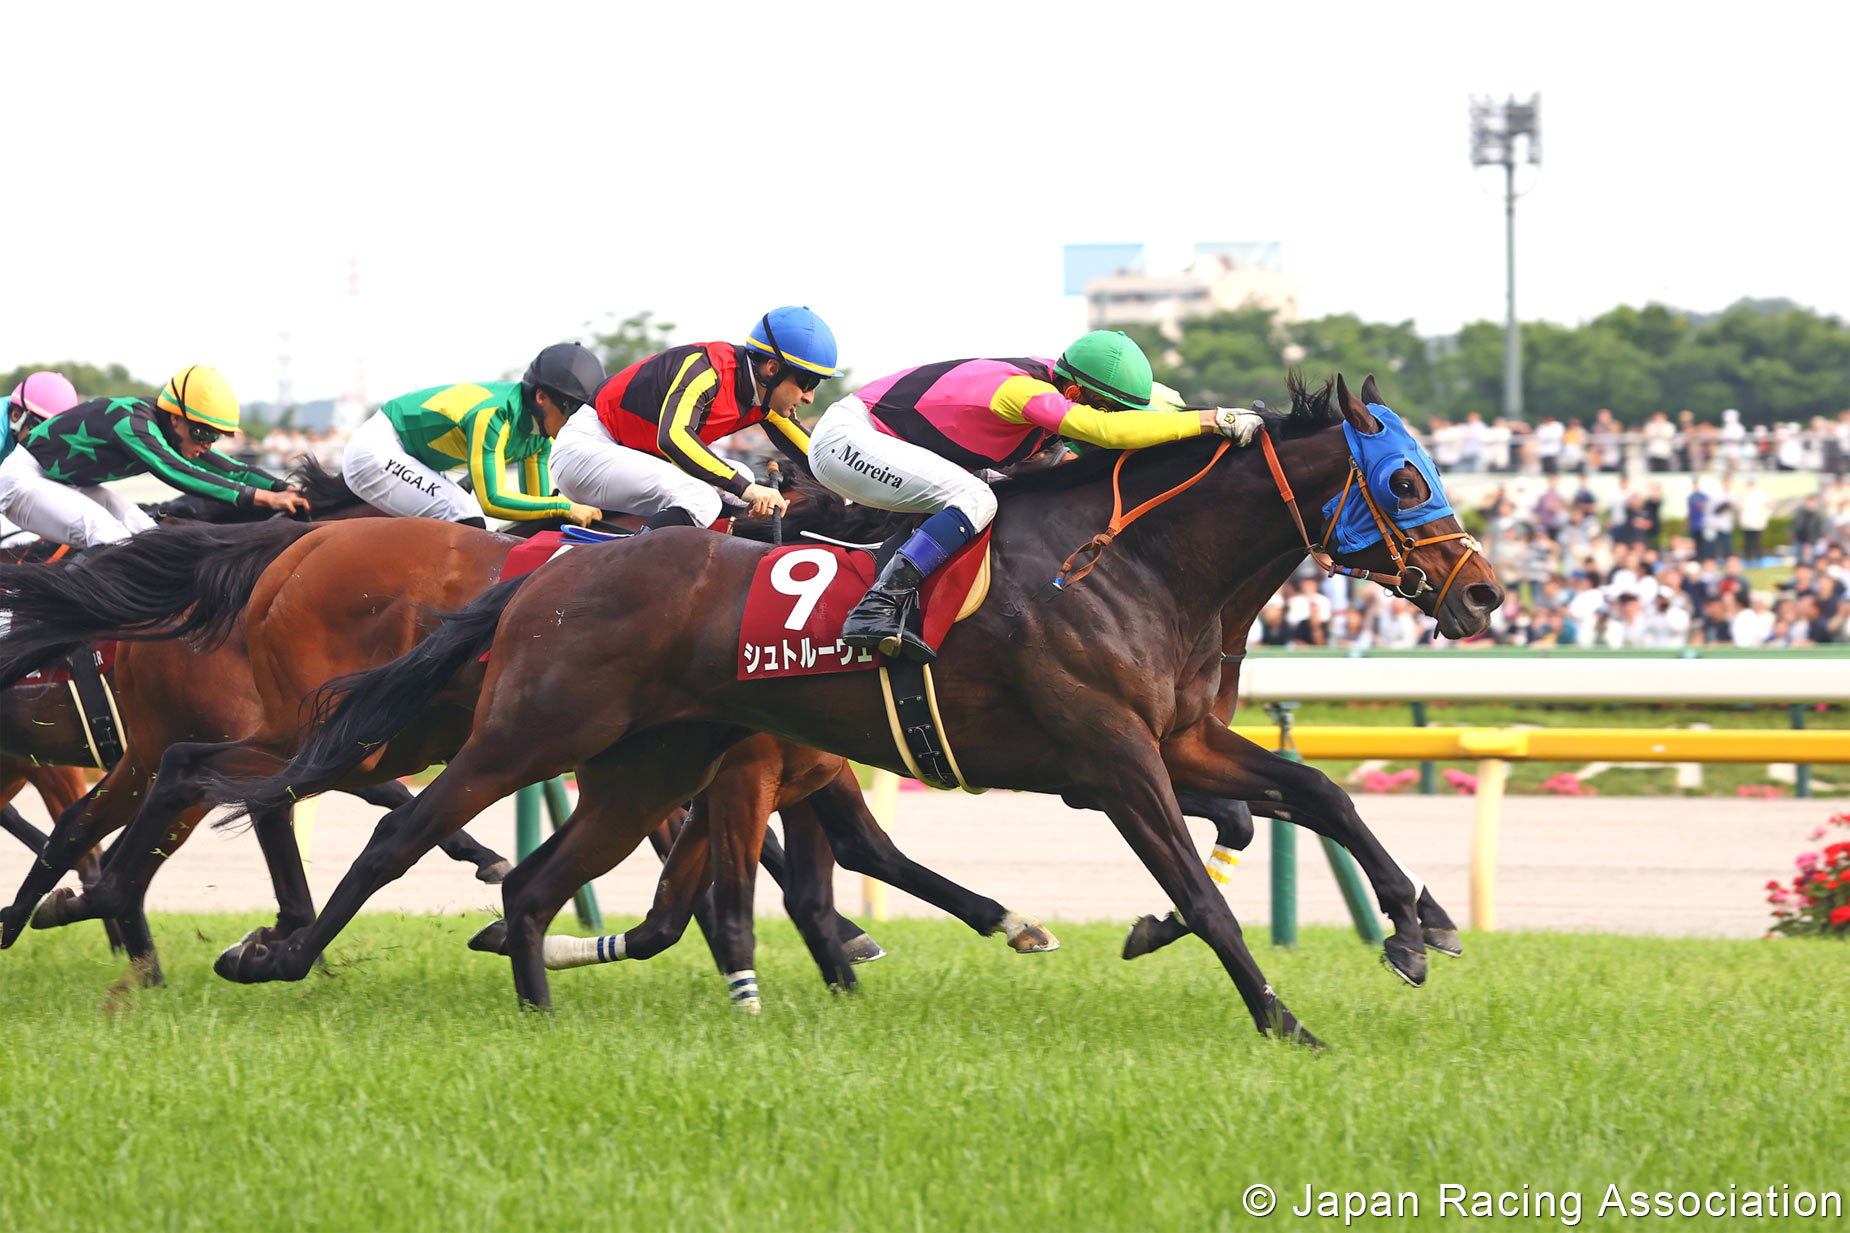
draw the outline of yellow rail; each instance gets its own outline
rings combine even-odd
[[[1292,729],[1297,749],[1305,759],[1373,759],[1439,761],[1495,759],[1507,760],[1726,763],[1850,763],[1850,730],[1725,730],[1582,728],[1491,729],[1425,727],[1305,726]],[[1241,725],[1234,732],[1269,749],[1277,749],[1278,729],[1270,725]]]

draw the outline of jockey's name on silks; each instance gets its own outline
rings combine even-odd
[[[484,382],[427,388],[393,399],[381,407],[406,454],[438,473],[466,466],[482,512],[491,517],[519,520],[568,515],[572,504],[563,497],[553,497],[549,457],[552,443],[538,424],[536,409],[527,406],[520,382]],[[508,463],[522,463],[520,490],[510,489],[505,476]],[[413,483],[409,473],[399,477]]]
[[[864,552],[817,544],[773,549],[758,561],[741,618],[736,679],[756,680],[872,669],[882,661],[873,650],[851,648],[839,640],[843,622],[875,577],[874,557]],[[984,533],[953,555],[922,589],[921,600],[924,639],[936,652],[981,580],[990,537]]]

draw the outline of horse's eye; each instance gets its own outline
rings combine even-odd
[[[1411,478],[1403,475],[1397,475],[1391,480],[1390,489],[1397,498],[1413,498],[1416,494],[1416,488]]]

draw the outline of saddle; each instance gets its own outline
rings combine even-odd
[[[66,685],[70,690],[92,758],[99,770],[106,771],[123,757],[122,723],[108,676],[113,670],[118,645],[114,641],[82,645],[64,660],[22,677],[18,685]],[[67,545],[52,545],[43,540],[5,549],[5,555],[14,563],[51,565],[64,560],[71,553]],[[0,636],[9,628],[11,615],[0,611]]]

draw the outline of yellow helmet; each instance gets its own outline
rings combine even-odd
[[[236,433],[240,424],[240,404],[225,378],[214,368],[202,365],[192,365],[179,371],[166,383],[156,401],[160,409],[180,414],[186,418],[223,433]]]

